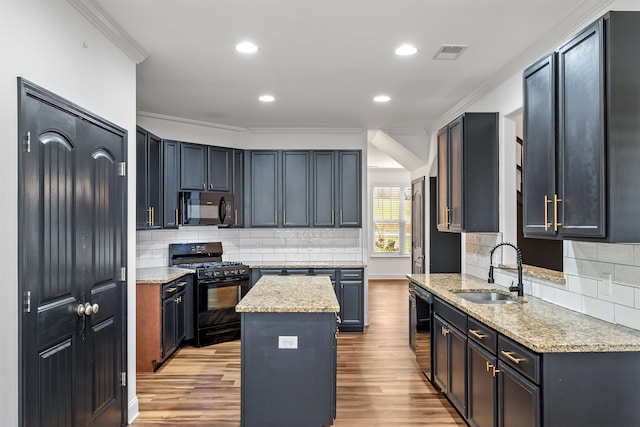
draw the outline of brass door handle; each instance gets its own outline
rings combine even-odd
[[[177,227],[179,223],[179,219],[178,217],[179,215],[177,207],[175,210],[175,224]]]
[[[331,225],[334,225],[334,209],[331,209]]]
[[[178,288],[179,287],[183,287],[186,286],[187,283],[188,282],[185,281],[177,283]]]
[[[544,198],[544,230],[548,232],[549,227],[551,227],[552,223],[548,222],[548,210],[547,205],[553,201],[549,199],[547,195],[545,195]]]
[[[175,292],[177,289],[177,287],[171,287],[173,288],[168,288],[166,291],[166,292],[171,293]]]
[[[554,194],[554,201],[553,199],[554,205],[554,231],[558,231],[558,227],[562,225],[562,224],[558,222],[558,202],[562,202],[562,199],[558,198],[557,194]]]
[[[481,333],[481,331],[477,330],[475,330],[469,329],[469,332],[477,338],[480,339],[486,338],[488,336],[486,335]]]
[[[514,352],[501,351],[501,355],[502,354],[510,360],[517,364],[527,360],[524,358],[519,358],[514,356]]]
[[[450,332],[450,330],[443,326],[442,328],[441,326],[441,332],[443,336],[445,336],[449,334]]]

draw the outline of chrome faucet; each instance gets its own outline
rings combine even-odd
[[[514,287],[513,283],[508,289],[512,292],[517,291],[518,296],[523,296],[524,292],[522,280],[522,255],[521,250],[511,243],[505,242],[501,242],[492,248],[490,252],[490,263],[489,272],[488,283],[495,283],[493,272],[494,268],[492,261],[493,254],[496,249],[502,246],[509,246],[515,249],[517,254],[517,261],[518,283]]]

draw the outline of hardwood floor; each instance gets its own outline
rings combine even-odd
[[[419,373],[415,358],[407,344],[408,312],[407,284],[403,281],[386,282],[369,280],[369,326],[364,334],[340,334],[338,339],[337,370],[337,416],[334,427],[433,426],[466,426],[465,422],[442,395]],[[137,426],[181,426],[240,427],[240,341],[235,341],[201,348],[184,347],[155,374],[138,374],[137,381],[140,415],[132,425]]]

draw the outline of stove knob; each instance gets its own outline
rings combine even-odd
[[[204,271],[204,276],[207,277],[212,277],[212,272],[208,271],[206,271],[205,273]]]
[[[228,276],[229,275],[229,271],[227,270],[225,270],[223,274],[225,275],[223,276]]]
[[[213,272],[214,277],[218,277],[220,274],[220,272],[218,271],[214,271],[216,272]]]

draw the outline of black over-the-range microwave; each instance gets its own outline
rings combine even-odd
[[[233,213],[233,194],[225,193],[201,192],[180,192],[181,216],[181,225],[209,225],[230,226],[234,224]]]

